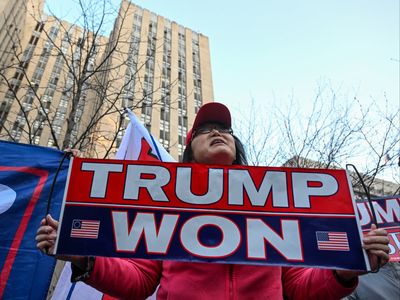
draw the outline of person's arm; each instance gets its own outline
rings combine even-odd
[[[343,286],[343,282],[339,282],[333,270],[310,268],[300,268],[284,267],[282,270],[282,278],[284,295],[289,299],[320,299],[327,300],[340,299],[350,294],[356,287],[358,283],[358,280],[356,276],[352,281],[347,282]]]
[[[282,279],[285,296],[290,299],[340,299],[350,294],[356,288],[358,281],[358,276],[367,273],[365,272],[345,270],[330,270],[307,268],[283,268]],[[388,245],[389,241],[386,230],[381,229],[377,229],[375,225],[372,225],[371,230],[363,239],[363,247],[367,252],[372,271],[388,263],[389,257],[389,249]]]
[[[162,268],[162,263],[157,261],[98,257],[94,260],[84,256],[57,256],[55,258],[62,260],[71,262],[73,272],[72,276],[75,281],[81,280],[102,292],[114,297],[136,299],[144,299],[154,292],[160,280]],[[59,222],[48,215],[42,220],[36,235],[37,248],[49,255],[53,255]]]
[[[124,259],[118,258],[96,257],[94,263],[93,269],[88,277],[88,278],[83,281],[98,290],[106,294],[117,298],[126,299],[145,299],[153,294],[159,284],[162,270],[162,262],[142,259]]]
[[[371,231],[366,234],[363,239],[363,247],[367,252],[371,268],[371,270],[376,270],[385,265],[389,260],[389,240],[388,235],[386,230],[382,229],[377,229],[376,225],[372,223],[371,227]],[[353,271],[341,270],[336,270],[338,277],[346,281],[350,281],[356,277],[365,274],[366,272]]]

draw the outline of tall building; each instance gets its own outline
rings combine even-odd
[[[100,36],[101,27],[80,27],[44,14],[41,10],[43,0],[10,1],[6,5],[0,4],[0,10],[12,9],[23,21],[14,22],[13,26],[18,26],[22,33],[11,57],[7,56],[8,50],[0,49],[0,62],[5,61],[0,89],[0,139],[61,148],[71,147],[83,149],[86,156],[97,157],[112,156],[118,147],[128,122],[123,113],[125,107],[131,108],[151,132],[177,160],[182,155],[186,134],[193,121],[198,108],[204,103],[213,101],[213,93],[209,46],[207,37],[124,0],[122,2],[110,37]],[[10,40],[9,29],[4,40]]]
[[[79,27],[54,17],[45,15],[42,11],[43,1],[39,0],[22,1],[20,6],[11,5],[14,9],[16,15],[20,16],[18,9],[24,11],[23,23],[17,18],[10,19],[11,24],[7,27],[23,25],[22,32],[14,41],[11,59],[2,59],[7,62],[3,68],[0,84],[0,138],[12,141],[62,148],[73,146],[72,142],[64,144],[66,136],[72,141],[85,131],[91,116],[91,103],[85,99],[89,91],[89,80],[83,81],[84,76],[88,77],[96,64],[96,60],[102,56],[101,48],[89,52],[84,45],[84,41],[91,40],[93,45],[105,43],[106,38],[92,34]],[[74,120],[74,126],[69,126],[69,119],[72,115]],[[8,51],[1,51],[0,57],[7,57]],[[8,29],[6,36],[11,35]]]
[[[192,124],[198,109],[203,103],[213,101],[213,92],[210,57],[208,38],[203,35],[140,7],[128,1],[122,1],[120,12],[109,40],[114,52],[110,55],[106,50],[105,55],[110,57],[110,66],[124,61],[118,68],[112,69],[102,81],[109,84],[113,78],[120,78],[114,84],[116,90],[122,89],[122,95],[119,107],[131,107],[151,133],[169,150],[172,156],[178,159],[182,154],[184,147],[184,143],[188,129]],[[96,145],[98,154],[108,147],[113,133],[119,131],[116,145],[120,142],[123,131],[129,121],[125,120],[116,123],[119,114],[111,114],[98,131],[104,136]],[[121,43],[121,36],[128,40],[128,43]],[[112,134],[107,136],[106,131]]]
[[[12,63],[14,54],[14,50],[16,49],[20,40],[23,36],[26,20],[29,15],[26,8],[27,0],[2,0],[0,3],[0,72],[4,72],[4,69]],[[36,4],[41,5],[39,2]]]

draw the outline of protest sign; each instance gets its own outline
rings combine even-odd
[[[395,262],[400,262],[400,195],[395,196],[371,199],[374,208],[377,220],[377,225],[381,228],[387,230],[390,242],[389,246],[390,250],[389,254],[390,256],[390,261]],[[372,215],[370,206],[367,199],[363,199],[361,200],[357,200],[357,206],[360,218],[360,222],[364,233],[369,232],[372,224]]]
[[[65,197],[56,249],[57,254],[110,256],[249,264],[260,264],[325,267],[364,270],[370,267],[361,246],[361,231],[347,175],[344,170],[330,170],[237,166],[211,166],[194,164],[82,159],[75,158],[70,169],[67,192]]]

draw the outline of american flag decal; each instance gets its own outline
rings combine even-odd
[[[339,232],[321,231],[317,231],[316,233],[317,245],[319,250],[338,251],[350,251],[347,234],[346,232]]]
[[[70,236],[76,238],[82,238],[97,239],[98,237],[99,229],[100,225],[100,221],[96,220],[84,220],[74,219],[72,222],[72,226]]]

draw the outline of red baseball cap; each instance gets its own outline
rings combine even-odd
[[[218,123],[223,125],[227,127],[227,128],[231,128],[231,115],[229,110],[224,104],[216,102],[210,102],[201,106],[196,116],[192,127],[187,134],[185,144],[188,145],[192,138],[192,134],[197,128],[206,123]]]

